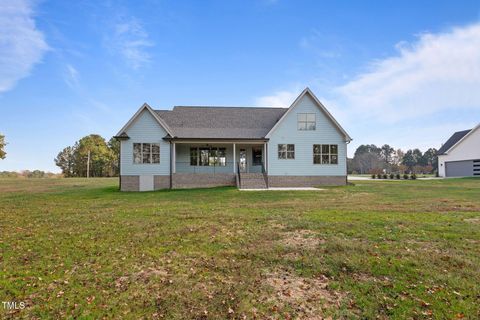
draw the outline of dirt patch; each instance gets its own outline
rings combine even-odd
[[[328,308],[338,308],[344,296],[344,295],[329,288],[329,279],[323,276],[315,278],[306,278],[295,275],[288,271],[271,273],[266,275],[266,284],[273,288],[275,294],[267,299],[271,302],[274,302],[276,307],[282,308],[287,306],[296,311],[297,319],[324,319],[325,310]]]
[[[476,224],[480,224],[480,218],[470,218],[468,219],[464,219],[465,222],[473,223]]]
[[[117,290],[126,290],[130,283],[138,281],[144,282],[148,282],[153,278],[159,278],[162,280],[166,280],[168,277],[168,273],[166,270],[162,269],[149,268],[132,274],[128,276],[122,276],[115,280],[115,286]]]
[[[325,239],[319,239],[316,234],[310,230],[298,230],[284,233],[284,237],[278,242],[285,246],[295,248],[311,249],[315,249],[319,244],[325,243]]]

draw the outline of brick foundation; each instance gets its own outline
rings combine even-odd
[[[132,175],[122,175],[121,178],[121,185],[120,187],[121,191],[139,191],[139,177],[137,174],[136,176]]]
[[[220,186],[236,186],[236,178],[234,174],[219,173],[213,174],[189,173],[175,173],[172,177],[172,184],[174,189],[187,188],[204,188]]]
[[[154,190],[167,189],[171,188],[170,187],[170,176],[168,175],[155,175],[154,178]]]
[[[268,176],[269,187],[304,187],[327,186],[331,186],[346,185],[347,180],[345,176]]]

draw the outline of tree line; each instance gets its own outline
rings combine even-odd
[[[6,144],[7,144],[5,140],[5,136],[1,134],[0,135],[0,159],[5,159],[6,155],[5,148]]]
[[[54,160],[56,165],[61,168],[62,172],[65,177],[86,177],[88,167],[88,176],[93,177],[109,177],[118,176],[119,172],[119,157],[120,143],[113,137],[107,142],[102,136],[95,134],[91,134],[80,139],[72,146],[68,146],[58,153],[57,157]]]
[[[422,153],[419,149],[410,149],[405,152],[400,149],[396,149],[387,144],[380,147],[370,143],[370,145],[360,145],[356,150],[353,159],[348,159],[347,167],[349,173],[372,174],[385,173],[414,173],[418,174],[429,173],[436,173],[438,164],[437,151],[435,148],[431,148]]]

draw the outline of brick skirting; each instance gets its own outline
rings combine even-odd
[[[172,186],[174,189],[191,188],[204,188],[220,186],[236,186],[236,177],[233,173],[229,174],[222,173],[212,174],[186,173],[175,173],[172,177]],[[347,181],[345,176],[268,176],[268,181],[269,187],[301,187],[324,186],[330,186],[345,185]],[[139,191],[139,176],[129,175],[121,175],[121,191]],[[170,188],[170,175],[154,175],[154,190]]]
[[[274,176],[268,175],[268,181],[269,187],[304,187],[327,186],[331,186],[346,185],[347,180],[345,176]]]
[[[220,186],[236,186],[236,179],[235,174],[220,173],[212,174],[190,173],[174,173],[172,177],[172,184],[174,189],[187,188],[204,188]]]
[[[121,178],[121,185],[120,187],[121,191],[139,191],[139,176],[137,175],[122,175]]]
[[[121,175],[121,191],[139,191],[140,183],[140,175]],[[170,188],[170,175],[154,175],[154,190],[166,189]]]
[[[170,176],[168,175],[155,175],[154,178],[154,190],[167,189],[171,188],[170,187]]]

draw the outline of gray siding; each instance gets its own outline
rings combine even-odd
[[[336,127],[318,107],[313,99],[307,94],[299,102],[294,109],[290,111],[284,119],[272,133],[268,146],[268,175],[279,176],[283,175],[290,176],[346,176],[346,163],[347,147],[344,136],[340,133]],[[338,165],[333,165],[313,164],[313,144],[338,144]],[[316,130],[312,131],[297,131],[297,113],[316,113]],[[295,144],[295,159],[288,159],[286,160],[278,159],[277,144]]]
[[[167,133],[166,132],[147,110],[144,110],[126,131],[126,132],[131,139],[121,142],[121,175],[170,175],[170,144],[162,139]],[[133,164],[133,143],[160,143],[160,164]]]

